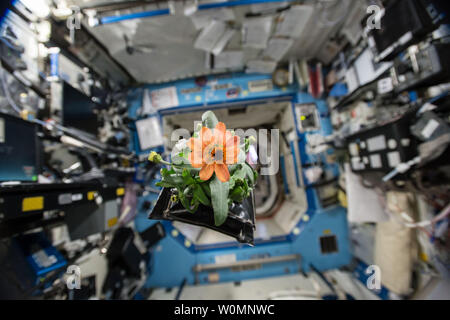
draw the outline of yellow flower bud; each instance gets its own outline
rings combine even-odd
[[[149,154],[148,160],[152,162],[157,163],[161,162],[162,158],[157,152],[153,151]]]

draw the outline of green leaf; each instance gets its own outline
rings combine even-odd
[[[253,169],[246,163],[245,163],[242,165],[242,169],[246,176],[249,180],[252,186],[255,182],[255,177]]]
[[[197,210],[198,204],[198,202],[196,206],[192,207],[189,200],[187,196],[189,193],[190,189],[188,186],[182,193],[180,189],[177,190],[179,191],[178,193],[180,201],[183,206],[188,212],[193,213]]]
[[[206,206],[210,206],[211,204],[210,200],[209,199],[206,195],[202,188],[199,184],[196,184],[194,187],[194,192],[193,190],[194,198],[196,198],[201,203]]]
[[[259,176],[258,172],[255,170],[253,170],[254,177],[254,181],[256,182]]]
[[[210,198],[211,198],[211,192],[210,187],[208,183],[202,183],[201,186],[206,195]]]
[[[245,140],[244,149],[245,153],[248,153],[250,144],[250,142],[249,138],[245,138],[244,142]]]
[[[228,213],[228,200],[229,186],[229,182],[221,182],[214,174],[214,178],[210,181],[211,196],[212,204],[214,212],[215,225],[218,226],[222,225],[226,220]]]
[[[185,185],[191,185],[196,183],[196,181],[192,177],[189,170],[187,169],[183,169],[182,176],[183,181]]]
[[[233,201],[237,201],[239,202],[243,201],[244,197],[246,196],[246,192],[243,187],[239,186],[238,186],[231,192],[230,197]]]
[[[182,192],[179,191],[178,193],[180,201],[184,208],[189,211],[190,209],[190,205],[188,200],[187,199],[186,195]]]
[[[228,168],[231,176],[232,174],[233,176],[234,172],[241,166],[238,164],[231,164],[233,165],[229,165]]]
[[[239,169],[235,171],[232,177],[236,179],[236,180],[239,179],[243,179],[241,180],[245,179],[246,175],[246,173],[244,169],[243,170],[243,165],[241,165]]]
[[[214,129],[216,126],[218,122],[218,120],[214,113],[212,111],[208,111],[202,114],[202,122],[203,126],[205,126],[211,129]]]
[[[195,213],[197,210],[200,203],[195,197],[191,199],[191,204],[190,211],[191,213]]]
[[[177,187],[177,185],[170,183],[166,181],[163,180],[158,182],[154,185],[165,188],[173,188]]]
[[[240,148],[240,151],[237,158],[237,163],[241,164],[244,163],[245,163],[246,155],[245,149],[244,151],[243,148]]]

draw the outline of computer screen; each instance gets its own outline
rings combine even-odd
[[[97,135],[98,124],[97,115],[93,112],[97,105],[87,96],[64,81],[63,88],[63,103],[62,107],[63,111],[62,118],[64,126],[78,129],[92,134]]]
[[[40,172],[40,156],[37,133],[37,128],[35,124],[9,115],[0,113],[0,181],[36,181]]]

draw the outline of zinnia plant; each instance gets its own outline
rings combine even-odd
[[[213,208],[215,225],[219,226],[226,221],[229,207],[233,202],[241,202],[250,195],[255,185],[257,173],[245,160],[253,137],[242,139],[233,132],[226,129],[226,125],[218,120],[212,111],[206,111],[202,117],[202,125],[197,127],[192,137],[188,140],[183,139],[177,142],[173,150],[171,162],[165,161],[157,152],[152,152],[149,157],[150,161],[167,165],[168,167],[161,170],[162,180],[156,184],[161,187],[173,189],[172,202],[180,201],[184,208],[193,214],[198,210],[200,205],[208,206]]]

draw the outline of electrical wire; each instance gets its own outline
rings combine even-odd
[[[8,86],[6,82],[6,71],[2,68],[0,68],[0,75],[2,86],[3,91],[8,102],[14,110],[15,111],[20,115],[21,111],[22,113],[22,108],[19,107],[12,98],[10,94]]]

